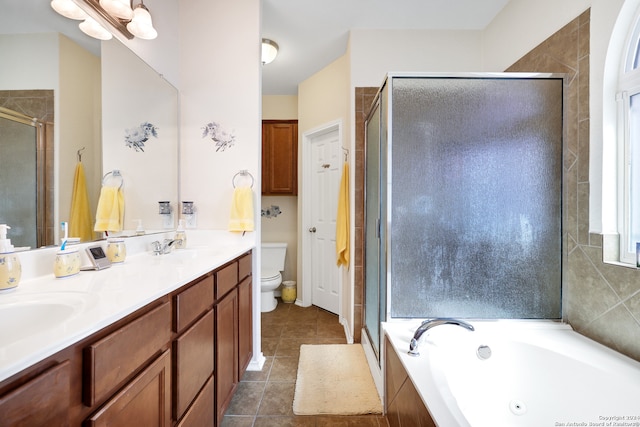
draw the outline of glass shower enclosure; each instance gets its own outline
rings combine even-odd
[[[380,339],[380,322],[400,318],[454,317],[472,319],[561,319],[562,248],[563,75],[549,74],[492,73],[448,75],[388,74],[365,124],[365,329],[375,353],[379,355]]]

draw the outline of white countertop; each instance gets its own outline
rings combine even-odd
[[[154,256],[146,249],[152,238],[148,236],[127,240],[127,257],[125,262],[100,271],[83,271],[71,277],[56,279],[53,274],[53,259],[55,251],[42,250],[37,262],[48,264],[50,273],[24,279],[14,291],[0,295],[0,381],[5,379],[96,332],[155,300],[232,260],[255,247],[255,237],[252,232],[243,237],[238,234],[221,231],[187,232],[187,249],[174,249],[170,254]],[[48,320],[45,325],[30,316],[29,312],[47,313]],[[24,257],[28,263],[34,262],[29,255],[20,254],[24,272],[33,270],[33,266],[25,265]]]

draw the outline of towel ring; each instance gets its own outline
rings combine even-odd
[[[250,187],[253,188],[254,182],[254,178],[251,173],[248,172],[248,170],[241,170],[235,174],[232,179],[232,182],[233,188],[236,188],[236,184],[235,181],[238,176],[246,176],[248,175],[251,179],[251,183]]]
[[[113,171],[106,173],[103,177],[102,182],[102,186],[106,184],[107,177],[108,178],[110,174],[112,178],[119,178],[120,182],[118,188],[122,188],[124,181],[124,180],[119,170],[113,170]]]

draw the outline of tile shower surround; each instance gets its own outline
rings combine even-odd
[[[566,88],[566,131],[563,181],[563,317],[580,333],[640,361],[640,270],[602,263],[602,235],[589,233],[589,58],[590,10],[587,10],[528,53],[505,71],[563,73],[567,75]],[[363,319],[364,277],[364,121],[378,88],[355,88],[356,140],[355,165],[355,246],[354,250],[355,296],[355,328],[354,338],[359,342]]]

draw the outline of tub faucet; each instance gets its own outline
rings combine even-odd
[[[470,331],[474,331],[474,327],[470,324],[461,320],[449,318],[436,318],[423,321],[420,325],[415,332],[413,337],[410,342],[410,348],[407,354],[414,356],[419,356],[418,346],[418,342],[420,338],[425,332],[434,327],[447,324],[455,325],[460,326]]]

